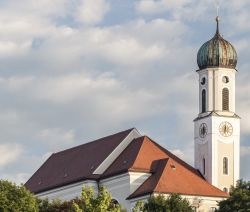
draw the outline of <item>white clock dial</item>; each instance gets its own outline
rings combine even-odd
[[[203,122],[200,126],[199,130],[199,134],[201,138],[205,138],[207,134],[207,125],[204,123]]]
[[[219,127],[219,131],[222,136],[227,137],[231,136],[233,132],[233,128],[231,124],[228,122],[222,122]]]

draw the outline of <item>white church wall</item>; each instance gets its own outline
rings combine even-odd
[[[235,112],[235,75],[236,71],[235,69],[221,68],[207,68],[209,69],[200,70],[199,73],[199,92],[200,90],[199,99],[199,113],[203,112],[202,111],[202,97],[201,93],[204,88],[206,91],[206,105],[207,111],[222,111],[222,92],[223,88],[228,88],[229,92],[229,111],[233,113]],[[223,83],[223,78],[224,76],[228,77],[229,81],[228,83]],[[205,84],[200,83],[204,77],[205,79]]]
[[[240,119],[232,117],[218,116],[211,116],[195,121],[195,131],[194,135],[195,141],[195,167],[199,169],[203,175],[203,168],[202,159],[205,158],[206,160],[206,171],[204,176],[207,180],[209,182],[222,190],[225,188],[229,189],[231,185],[236,185],[236,182],[239,178],[239,158],[240,150],[239,152],[240,144]],[[220,130],[220,126],[223,122],[227,122],[231,124],[233,128],[232,135],[226,137],[221,135]],[[223,158],[227,157],[229,161],[229,175],[224,175],[222,170]],[[200,137],[199,133],[200,127],[203,122],[207,125],[207,134],[204,138]]]
[[[48,198],[49,200],[58,199],[65,201],[73,199],[80,196],[81,194],[82,188],[83,186],[92,187],[94,188],[95,193],[97,193],[98,189],[98,185],[96,181],[92,181],[88,180],[87,181],[83,181],[76,183],[49,190],[45,192],[42,192],[36,195],[38,197],[42,199]]]
[[[184,198],[188,200],[193,208],[196,208],[196,212],[214,212],[218,207],[218,202],[219,202],[225,199],[226,198],[215,197],[197,196],[182,195],[182,198]]]
[[[205,161],[205,173],[204,177],[206,178],[208,182],[212,183],[213,181],[213,177],[212,166],[213,162],[212,145],[211,141],[213,136],[211,127],[212,125],[212,121],[210,117],[206,118],[205,118],[195,121],[194,126],[195,131],[194,135],[195,145],[195,167],[200,170],[201,173],[204,174],[203,159],[204,157]],[[207,128],[207,132],[206,136],[202,137],[200,137],[200,127],[202,124],[206,124]]]
[[[213,127],[213,150],[214,150],[213,154],[216,155],[214,162],[215,166],[213,168],[214,176],[215,174],[217,184],[214,185],[221,189],[225,188],[229,189],[232,185],[236,185],[237,180],[239,180],[239,163],[240,153],[239,149],[240,145],[240,119],[236,118],[224,117],[212,117]],[[227,137],[221,135],[219,131],[220,126],[222,122],[227,122],[231,124],[233,128],[232,135]],[[229,171],[228,175],[223,175],[223,160],[224,156],[228,158],[228,163]]]
[[[130,208],[130,202],[127,200],[126,199],[130,194],[130,177],[128,173],[126,173],[121,175],[120,175],[106,179],[100,181],[100,185],[105,186],[111,194],[113,199],[117,200],[122,206],[122,207],[127,209]]]
[[[131,207],[130,200],[125,200],[141,185],[142,185],[145,180],[151,175],[150,173],[136,172],[129,172],[124,174],[118,175],[105,179],[100,180],[99,185],[101,186],[105,186],[111,194],[113,199],[117,200],[123,207],[130,211]],[[98,184],[96,181],[86,180],[88,181],[83,181],[58,188],[52,189],[48,191],[37,194],[36,196],[42,199],[48,198],[49,200],[58,199],[65,201],[66,200],[70,200],[80,196],[83,186],[92,187],[94,188],[96,195],[98,191]]]
[[[104,179],[100,181],[100,185],[102,185],[106,187],[111,194],[113,199],[115,199],[121,204],[123,208],[125,208],[129,211],[131,207],[131,204],[129,200],[125,200],[145,181],[148,177],[152,175],[148,173],[136,172],[129,172],[127,173],[115,176],[110,178]]]

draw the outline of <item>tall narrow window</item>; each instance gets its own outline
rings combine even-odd
[[[229,158],[225,157],[223,159],[223,173],[224,175],[228,175],[228,159]]]
[[[204,88],[202,91],[202,113],[206,112],[206,91]]]
[[[223,88],[222,93],[222,108],[223,110],[227,110],[228,112],[229,108],[229,92],[228,88]]]
[[[204,157],[202,161],[203,165],[202,163],[203,167],[203,175],[207,174],[206,173],[205,159]]]

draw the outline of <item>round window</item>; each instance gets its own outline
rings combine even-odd
[[[206,78],[204,76],[201,80],[201,85],[205,85],[206,82]]]
[[[228,83],[229,82],[229,78],[226,76],[225,75],[222,79],[222,80],[224,83]]]

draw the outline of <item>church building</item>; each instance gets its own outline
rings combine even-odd
[[[151,195],[177,193],[188,200],[196,211],[213,212],[217,207],[218,202],[228,197],[229,188],[239,179],[239,164],[240,118],[235,112],[235,81],[237,58],[237,54],[233,46],[220,35],[219,28],[219,18],[217,17],[217,29],[213,38],[201,46],[197,56],[199,83],[199,113],[194,122],[194,143],[195,151],[193,167],[188,164],[147,136],[142,135],[134,128],[113,134],[103,138],[52,154],[24,185],[39,198],[69,200],[79,196],[83,185],[92,186],[97,193],[100,185],[105,186],[111,194],[114,200],[121,204],[127,211],[131,211],[137,201],[146,200]]]

